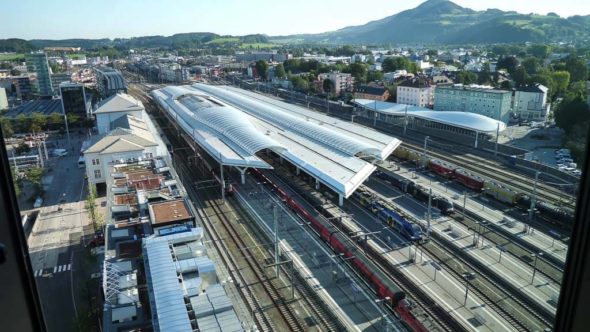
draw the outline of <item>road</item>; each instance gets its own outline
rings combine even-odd
[[[28,239],[28,243],[31,261],[41,300],[48,331],[72,331],[72,319],[77,314],[76,298],[85,277],[81,267],[81,260],[84,249],[84,235],[92,234],[92,228],[84,210],[84,202],[86,195],[86,188],[84,178],[85,171],[77,167],[78,153],[81,143],[81,137],[72,137],[73,149],[68,156],[57,158],[50,158],[49,163],[52,169],[45,174],[43,181],[45,191],[44,200],[44,205],[40,210],[39,216]]]

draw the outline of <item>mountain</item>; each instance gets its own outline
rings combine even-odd
[[[568,18],[562,18],[552,13],[548,15],[522,14],[511,11],[504,11],[496,9],[490,9],[483,11],[475,11],[471,9],[462,7],[448,0],[428,0],[417,7],[388,17],[358,26],[351,26],[335,31],[312,35],[287,36],[282,38],[300,39],[306,42],[318,42],[342,44],[347,43],[373,43],[377,44],[394,43],[483,43],[543,42],[570,40],[590,40],[590,16],[575,16]]]

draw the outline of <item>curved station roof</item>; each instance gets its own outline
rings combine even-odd
[[[454,111],[434,111],[430,109],[416,106],[364,99],[356,99],[352,101],[358,105],[370,110],[376,111],[380,113],[398,116],[404,116],[407,108],[407,114],[410,116],[444,124],[470,130],[486,133],[495,133],[500,125],[499,129],[502,131],[506,129],[506,123],[479,114],[473,113]]]
[[[214,158],[225,165],[240,167],[272,168],[255,154],[261,150],[270,149],[296,166],[315,177],[336,192],[347,197],[376,169],[369,161],[386,159],[402,142],[397,139],[365,127],[332,118],[299,106],[293,105],[248,91],[232,87],[197,84],[190,86],[170,86],[151,92],[154,98],[179,124],[192,138]]]

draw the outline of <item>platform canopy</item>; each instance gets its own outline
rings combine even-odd
[[[430,109],[416,106],[364,99],[356,99],[352,102],[366,109],[380,113],[397,116],[404,116],[407,111],[407,115],[413,117],[440,123],[447,125],[484,133],[495,133],[498,129],[502,131],[506,129],[506,123],[493,119],[486,116],[474,113],[454,111],[434,111]]]
[[[233,87],[196,84],[192,86],[168,87],[152,92],[152,96],[168,111],[195,140],[199,145],[204,147],[213,157],[227,165],[247,167],[270,167],[255,154],[264,149],[269,149],[343,196],[348,197],[376,169],[372,162],[386,159],[402,142],[399,140],[366,127],[335,119],[307,109],[248,91]],[[232,153],[236,154],[231,158],[227,158]]]

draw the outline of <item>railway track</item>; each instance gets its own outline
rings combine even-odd
[[[497,180],[531,196],[533,191],[534,184],[534,180],[520,174],[515,174],[513,171],[505,170],[497,165],[486,160],[478,159],[477,163],[474,163],[474,160],[457,155],[451,157],[446,154],[428,150],[427,154],[438,159],[443,160],[461,167],[465,169],[484,176],[491,179]],[[538,180],[536,194],[538,199],[557,205],[561,202],[564,207],[574,209],[575,205],[571,203],[574,198],[558,190],[539,181]],[[423,148],[417,145],[404,142],[402,146],[421,153],[423,152]],[[568,200],[563,198],[569,196]]]
[[[286,300],[281,291],[282,286],[278,278],[270,278],[266,275],[264,262],[272,259],[268,257],[261,257],[262,252],[255,252],[254,247],[247,245],[229,214],[233,213],[248,221],[248,226],[254,223],[236,201],[231,204],[223,204],[217,199],[219,194],[215,188],[204,188],[198,191],[190,185],[188,190],[202,207],[198,212],[203,222],[204,227],[221,257],[231,277],[244,287],[238,287],[242,299],[249,309],[259,329],[263,331],[275,331],[279,330],[302,331],[316,330],[321,331],[343,331],[342,326],[334,316],[325,309],[320,299],[309,288],[298,286],[307,284],[300,279],[297,288],[298,300]],[[195,169],[186,166],[186,160],[177,159],[176,166],[184,177],[184,183],[191,183],[196,179],[200,179],[203,175]],[[316,327],[311,328],[297,315],[292,307],[301,298],[306,306],[299,307],[305,311],[311,310],[313,314],[313,321],[317,322]],[[264,296],[254,292],[252,287],[263,288],[274,309],[278,312],[284,324],[278,324],[267,312],[271,307],[262,305]],[[169,132],[168,138],[178,147],[182,144],[177,136]],[[239,268],[242,261],[247,263],[250,278],[244,275],[244,268]],[[286,275],[286,269],[281,267],[281,273]],[[231,255],[232,249],[234,253],[239,252],[238,256]],[[255,235],[261,232],[250,232]]]
[[[472,282],[475,291],[485,303],[503,317],[518,330],[527,331],[542,330],[552,325],[554,314],[548,311],[537,303],[531,300],[518,288],[506,282],[486,265],[480,262],[461,249],[457,249],[452,242],[437,232],[431,232],[431,240],[419,247],[429,253],[431,257],[445,266],[461,281],[463,273],[476,272],[479,277]],[[370,191],[375,192],[371,187]],[[414,221],[420,225],[421,223]]]
[[[389,280],[389,282],[395,285],[405,292],[417,305],[424,313],[417,313],[417,316],[432,317],[443,331],[467,331],[467,329],[453,318],[445,309],[437,305],[433,305],[433,299],[396,268],[391,266],[382,254],[376,254],[371,251],[365,251],[363,247],[357,242],[350,238],[351,230],[346,230],[341,233],[346,235],[349,243],[354,245],[358,253],[365,253],[370,257],[372,264],[378,268]],[[285,175],[281,173],[281,177],[276,176],[272,177],[284,188],[289,188],[290,191],[295,193],[299,199],[303,201],[313,209],[317,209],[317,206],[313,206],[313,202],[305,201],[304,189],[296,184],[297,189],[286,183]],[[341,226],[337,221],[337,218],[328,219],[322,218],[325,222],[330,224],[337,229]],[[322,197],[329,204],[330,208],[325,205],[319,208],[326,209],[338,209],[342,215],[346,215],[326,198]],[[290,181],[297,178],[291,176]],[[321,195],[319,192],[315,194]]]
[[[495,223],[487,223],[480,235],[495,245],[503,247],[506,251],[519,259],[528,266],[533,267],[533,263],[532,254],[544,251],[519,237],[514,235]],[[538,261],[536,265],[536,270],[556,283],[560,284],[563,277],[563,272],[565,268],[565,263],[551,255],[543,255]],[[463,218],[462,216],[455,215],[451,217],[456,221],[471,229],[475,229],[479,226],[473,216]],[[468,211],[466,215],[471,215]]]
[[[322,331],[342,331],[346,329],[339,321],[331,311],[327,310],[324,303],[317,295],[314,290],[309,287],[305,280],[302,280],[301,276],[296,271],[292,271],[294,279],[296,279],[296,289],[299,295],[298,299],[305,301],[306,308],[312,311],[314,315],[314,319],[318,321],[323,328]],[[235,201],[235,198],[230,197],[229,200],[233,202],[236,209],[234,210],[241,220],[247,220],[249,225],[254,226],[256,224],[252,217],[239,202]],[[272,241],[260,227],[255,227],[257,228],[253,234],[257,239],[259,243],[269,243]],[[288,274],[287,268],[281,265],[281,269],[284,274]]]
[[[505,319],[518,331],[542,331],[549,328],[553,325],[553,317],[537,304],[530,300],[515,287],[508,286],[503,280],[487,267],[481,263],[473,259],[464,252],[453,248],[441,238],[434,235],[429,242],[420,247],[447,268],[458,280],[462,280],[464,273],[476,273],[477,277],[469,282],[471,286],[469,289],[479,295],[479,297],[487,306],[495,311]]]

